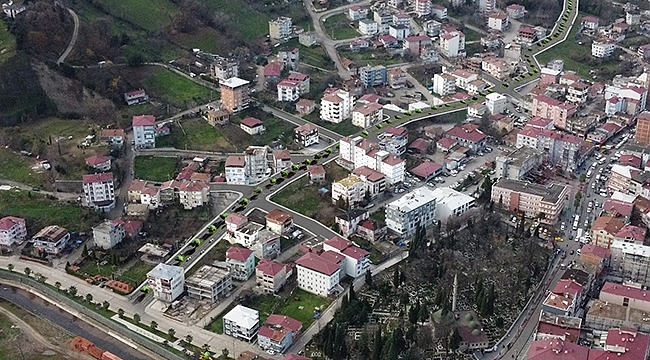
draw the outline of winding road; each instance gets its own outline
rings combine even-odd
[[[74,28],[72,37],[67,47],[61,55],[57,61],[57,65],[63,63],[69,54],[72,50],[77,40],[78,36],[79,24],[79,20],[78,16],[74,11],[67,7],[67,11],[72,15],[74,22]]]

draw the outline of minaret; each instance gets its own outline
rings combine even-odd
[[[457,278],[457,274],[455,274],[454,279],[453,287],[452,304],[452,312],[455,312],[456,310],[457,296],[457,285],[458,287]]]

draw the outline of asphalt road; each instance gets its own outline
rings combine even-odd
[[[68,45],[57,61],[57,64],[60,64],[65,61],[65,60],[69,54],[72,50],[76,42],[78,37],[79,23],[79,19],[77,15],[74,11],[67,7],[67,11],[72,15],[74,23],[73,35]]]
[[[118,340],[106,334],[106,333],[67,313],[37,297],[32,297],[25,291],[13,287],[3,286],[0,290],[0,298],[4,299],[12,303],[29,311],[35,315],[45,319],[59,326],[72,334],[83,337],[94,343],[99,348],[108,351],[124,359],[145,360],[150,360],[151,358],[124,344]]]

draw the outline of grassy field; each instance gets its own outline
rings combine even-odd
[[[355,62],[360,66],[371,65],[371,66],[382,65],[390,65],[405,62],[403,58],[397,55],[390,54],[384,50],[380,50],[374,51],[371,50],[363,52],[353,52],[349,50],[349,47],[345,48],[338,48],[339,56],[347,58]]]
[[[283,50],[288,49],[299,48],[300,52],[300,62],[317,67],[330,70],[335,70],[335,66],[333,62],[327,54],[324,48],[319,45],[311,47],[307,47],[303,45],[298,43],[298,40],[294,38],[282,44],[279,48]]]
[[[351,21],[347,18],[345,14],[339,14],[328,17],[323,23],[323,27],[327,35],[334,40],[338,40],[349,39],[357,37],[361,35],[356,29],[350,26]]]
[[[93,227],[100,219],[98,214],[88,209],[85,209],[77,205],[60,203],[33,192],[19,191],[0,191],[0,217],[10,215],[25,218],[27,223],[28,233],[32,234],[35,232],[48,225],[59,225],[66,228],[71,231],[87,231]]]
[[[307,292],[301,289],[296,288],[279,311],[279,313],[290,317],[302,322],[303,326],[303,329],[307,329],[314,320],[315,308],[319,308],[320,312],[324,311],[331,303],[330,299],[321,297]]]
[[[233,302],[223,311],[218,315],[216,317],[212,322],[204,328],[208,330],[214,332],[218,334],[223,334],[223,316],[225,315],[237,305],[237,303]]]
[[[316,111],[310,114],[303,116],[304,119],[310,121],[319,125],[327,129],[339,134],[343,136],[348,136],[356,133],[361,131],[362,129],[352,124],[350,120],[346,120],[339,123],[333,123],[328,121],[324,121],[320,120],[320,114]]]
[[[245,40],[251,40],[256,39],[268,34],[268,21],[272,18],[268,15],[260,12],[254,9],[244,1],[238,0],[200,0],[215,10],[227,14],[229,19]]]
[[[170,24],[171,18],[178,10],[171,0],[141,0],[135,1],[113,0],[100,0],[99,4],[114,16],[125,20],[138,26],[148,31],[153,32],[158,30]]]
[[[309,217],[312,217],[318,213],[320,207],[323,203],[318,192],[318,187],[309,185],[307,177],[304,177],[299,180],[295,181],[273,196],[270,200],[298,212]]]
[[[9,31],[5,23],[0,24],[0,64],[4,63],[8,59],[12,57],[16,53],[15,49],[16,47],[16,43],[14,38]]]
[[[152,93],[152,95],[160,98],[164,101],[179,107],[187,108],[195,104],[207,102],[212,98],[216,97],[217,94],[212,90],[197,84],[186,78],[173,72],[160,67],[149,67],[147,70],[148,74],[146,79],[143,80],[143,84],[147,91]]]
[[[564,69],[576,71],[581,76],[588,79],[592,79],[594,77],[590,74],[590,70],[597,69],[601,71],[610,72],[615,71],[618,67],[617,60],[604,62],[597,65],[591,64],[583,59],[591,60],[591,46],[589,41],[584,41],[582,46],[576,40],[576,35],[578,35],[580,27],[579,20],[577,20],[572,27],[566,40],[561,43],[538,55],[537,58],[540,64],[544,64],[553,59],[564,59]],[[578,13],[578,19],[588,15],[584,13]]]
[[[195,119],[186,120],[181,123],[182,128],[175,125],[170,135],[157,139],[156,146],[160,148],[165,147],[173,147],[179,149],[206,150],[219,150],[228,151],[234,148],[221,132],[209,124],[201,118]]]
[[[178,159],[174,157],[139,156],[136,156],[134,164],[135,174],[135,178],[145,180],[162,182],[173,179],[176,174],[176,170],[178,163]]]
[[[43,176],[30,168],[32,164],[28,157],[23,156],[8,149],[4,148],[0,148],[0,178],[14,181],[33,186],[42,186],[44,181]]]
[[[153,266],[142,261],[138,260],[128,269],[120,276],[116,279],[128,283],[134,287],[134,288],[146,280],[147,274],[153,267]]]
[[[188,48],[198,48],[204,51],[214,53],[219,53],[221,50],[218,43],[215,39],[221,36],[215,29],[206,27],[200,28],[194,33],[180,33],[173,37],[177,42]]]
[[[465,27],[463,31],[463,33],[465,36],[465,38],[466,42],[475,41],[479,41],[482,35],[476,31],[473,30],[467,27]]]

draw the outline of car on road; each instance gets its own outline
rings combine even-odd
[[[570,250],[569,255],[574,255],[574,250]]]
[[[566,226],[565,222],[562,222],[561,225],[560,229],[563,231],[565,230]]]

